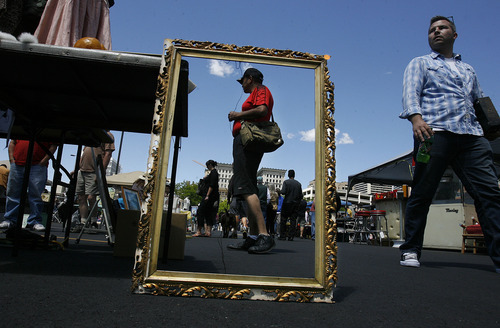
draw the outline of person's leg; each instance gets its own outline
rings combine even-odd
[[[214,207],[215,204],[215,200],[209,200],[207,203],[207,211],[208,215],[206,216],[205,225],[205,236],[210,237],[211,235],[212,228],[216,221],[217,208]]]
[[[14,225],[17,221],[18,212],[20,207],[20,198],[22,185],[23,181],[24,171],[24,167],[12,163],[10,170],[7,186],[6,199],[6,205],[4,219],[6,227],[10,224],[10,225]]]
[[[243,147],[241,140],[241,136],[237,135],[233,141],[233,166],[234,196],[243,196],[247,204],[249,221],[251,232],[259,234],[253,246],[251,246],[253,238],[250,236],[245,239],[248,241],[245,245],[228,245],[229,248],[244,249],[248,249],[249,253],[266,253],[274,247],[274,240],[267,233],[264,218],[260,206],[260,202],[257,193],[257,171],[264,153],[247,151]]]
[[[85,180],[85,194],[87,195],[88,211],[88,215],[86,216],[90,221],[91,223],[95,223],[97,227],[97,212],[98,214],[97,208],[93,208],[96,203],[96,197],[99,193],[97,182],[97,178],[96,174],[91,172],[86,174],[84,171],[83,175],[85,176],[84,182]]]
[[[287,223],[289,218],[288,209],[287,211],[288,204],[283,204],[281,213],[280,218],[280,225],[279,223],[280,230],[279,235],[279,239],[282,240],[286,239],[287,235]]]
[[[313,211],[314,212],[310,212],[311,228],[311,238],[314,239],[315,237],[315,212]]]
[[[199,237],[197,236],[202,236],[202,231],[205,227],[206,223],[205,218],[206,220],[206,201],[203,199],[200,203],[197,213],[197,232],[192,236]]]
[[[276,235],[281,236],[281,225],[282,215],[280,210],[280,212],[276,211],[275,226]]]
[[[80,216],[80,222],[84,224],[86,221],[88,216],[89,208],[88,209],[87,195],[83,195],[78,195],[78,201]]]
[[[262,204],[260,204],[261,211],[261,212],[263,216],[265,229],[267,234],[269,234],[269,231],[267,225],[267,206],[262,206]],[[258,202],[260,203],[260,201]]]
[[[430,161],[426,164],[417,162],[416,163],[411,194],[406,207],[404,227],[405,233],[405,241],[400,247],[401,254],[408,253],[416,253],[418,258],[420,258],[423,243],[423,239],[429,208],[440,181],[441,177],[446,169],[453,150],[451,143],[453,134],[436,132],[434,136],[434,142],[430,153],[431,157]],[[415,144],[415,154],[418,148],[418,141]]]
[[[467,191],[474,200],[477,214],[484,236],[488,252],[496,268],[500,268],[500,191],[497,180],[496,171],[494,165],[490,143],[484,138],[480,138],[469,136],[461,136],[459,144],[461,149],[458,157],[452,162],[452,166],[464,185]]]
[[[293,204],[292,207],[292,212],[290,216],[290,224],[288,234],[288,240],[291,241],[293,240],[296,234],[297,226],[297,205]]]
[[[275,210],[271,210],[273,211],[270,214],[270,234],[274,236],[276,233],[276,228],[275,228],[277,212]]]
[[[31,227],[37,224],[42,224],[42,213],[44,204],[42,200],[41,195],[43,193],[47,179],[47,167],[38,165],[32,165],[30,172],[30,178],[28,190],[28,200],[30,208],[30,214],[27,221],[27,225]]]
[[[264,217],[262,213],[259,200],[257,194],[251,194],[249,195],[243,195],[243,196],[247,203],[248,209],[248,215],[250,231],[250,235],[256,235],[261,234],[268,235],[265,225]]]
[[[97,227],[97,212],[98,214],[97,208],[94,208],[94,207],[96,203],[96,195],[94,194],[90,194],[87,196],[88,210],[88,216],[87,216],[91,223]]]

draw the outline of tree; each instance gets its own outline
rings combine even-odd
[[[198,184],[190,181],[183,181],[179,183],[176,183],[175,188],[175,193],[179,198],[183,199],[187,198],[189,199],[192,206],[194,206],[200,203],[202,199],[200,195],[197,194]]]
[[[219,204],[218,213],[219,213],[225,210],[229,210],[230,204],[228,204],[227,200],[222,200],[224,201],[220,201]]]

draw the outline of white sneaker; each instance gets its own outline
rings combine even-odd
[[[420,262],[418,261],[418,257],[416,253],[412,252],[408,252],[401,255],[400,265],[405,266],[412,267],[416,267],[416,268],[420,267]]]
[[[0,229],[6,229],[10,228],[11,224],[11,222],[6,220],[5,220],[1,222],[0,225]]]
[[[41,224],[38,223],[34,225],[33,228],[34,231],[42,232],[45,231],[45,227]]]

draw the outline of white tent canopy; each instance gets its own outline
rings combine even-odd
[[[142,171],[132,171],[134,172],[115,174],[110,176],[106,176],[106,180],[108,185],[112,185],[125,186],[131,187],[136,180],[144,174],[144,172]]]

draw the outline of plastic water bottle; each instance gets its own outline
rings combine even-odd
[[[431,136],[431,137],[420,143],[416,158],[417,162],[424,163],[428,163],[430,159],[430,151],[434,140],[434,136]]]

